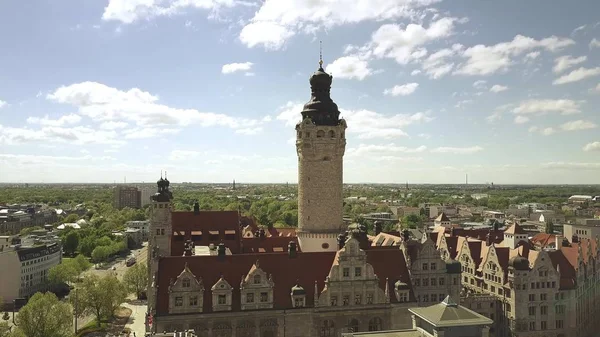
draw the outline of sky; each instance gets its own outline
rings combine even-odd
[[[521,184],[599,184],[600,178],[600,1],[595,0],[563,1],[529,0],[477,1],[463,0],[40,0],[34,1],[0,1],[0,182],[154,182],[164,169],[172,182],[204,182],[293,183],[297,181],[297,157],[295,147],[295,124],[300,121],[302,107],[310,98],[309,76],[318,68],[320,42],[325,70],[333,75],[332,95],[348,125],[344,170],[345,183],[462,183],[468,173],[470,183]]]

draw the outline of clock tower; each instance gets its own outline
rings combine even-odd
[[[162,257],[171,255],[171,248],[172,226],[171,216],[172,206],[171,202],[172,198],[172,194],[169,190],[170,183],[165,175],[164,180],[161,173],[161,178],[157,182],[158,192],[151,196],[151,216],[149,230],[149,241],[147,251],[148,255],[147,259],[148,263],[149,280],[147,296],[148,298],[148,312],[154,314],[157,289],[157,284],[158,260]]]

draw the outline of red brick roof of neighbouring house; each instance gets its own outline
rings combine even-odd
[[[292,308],[290,292],[292,287],[297,283],[306,290],[306,304],[310,307],[314,305],[314,286],[317,281],[319,293],[323,290],[324,282],[330,270],[337,252],[329,252],[307,253],[298,252],[295,258],[291,258],[288,253],[237,254],[220,257],[216,256],[164,257],[159,260],[157,315],[164,315],[168,314],[169,300],[168,289],[171,279],[176,279],[187,263],[190,270],[198,278],[202,280],[205,289],[204,298],[204,313],[212,313],[212,301],[211,288],[219,279],[221,275],[233,288],[232,311],[241,311],[240,302],[241,298],[239,286],[242,276],[247,274],[258,259],[261,268],[266,274],[271,274],[274,284],[274,309],[285,309]],[[410,286],[410,280],[402,251],[398,249],[379,249],[367,250],[367,262],[371,264],[379,278],[380,288],[385,291],[385,283],[387,278],[391,290],[398,279]],[[396,301],[395,296],[390,294],[392,304]]]

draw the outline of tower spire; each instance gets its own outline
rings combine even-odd
[[[322,69],[323,62],[322,53],[322,41],[319,41],[320,44],[319,49],[319,68]]]
[[[161,175],[160,176],[162,180],[163,177],[163,172],[161,169]]]

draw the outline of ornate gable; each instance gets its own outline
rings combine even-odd
[[[273,293],[274,283],[271,276],[261,269],[258,259],[251,268],[246,276],[242,278],[240,285],[241,301],[241,310],[264,309],[273,308]]]
[[[211,289],[212,293],[212,303],[213,311],[230,311],[232,304],[232,291],[233,289],[229,283],[222,277],[213,285]]]
[[[345,306],[371,304],[380,304],[385,303],[385,295],[383,290],[379,286],[379,280],[373,269],[372,265],[366,262],[366,253],[359,246],[359,242],[355,239],[350,237],[343,248],[339,250],[325,282],[325,286],[319,299],[319,306]]]
[[[205,290],[201,279],[199,279],[191,272],[186,262],[184,269],[176,279],[172,280],[168,290],[169,294],[169,313],[193,313],[202,312],[203,308],[204,290]]]

